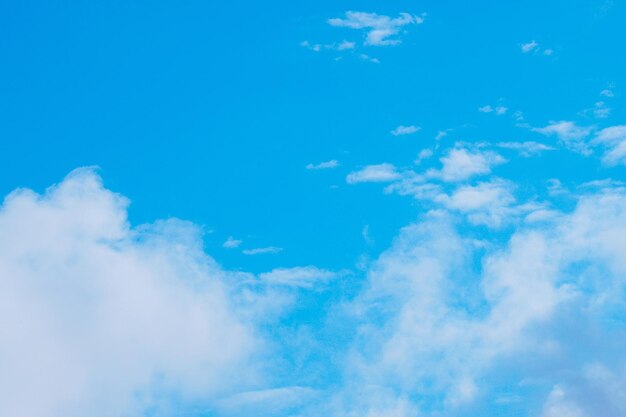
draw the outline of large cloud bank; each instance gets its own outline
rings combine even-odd
[[[203,253],[198,230],[188,223],[172,220],[132,229],[126,218],[128,200],[103,188],[99,177],[89,168],[72,172],[63,182],[40,195],[28,190],[16,190],[5,199],[0,214],[0,415],[15,417],[133,416],[153,409],[162,413],[175,403],[211,399],[254,377],[249,361],[258,345],[253,329],[245,324],[234,307],[225,284],[227,274]]]

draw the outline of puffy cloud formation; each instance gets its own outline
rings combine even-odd
[[[363,29],[367,30],[365,44],[375,46],[383,46],[396,45],[401,42],[396,39],[390,39],[390,37],[397,35],[400,31],[402,27],[413,24],[420,24],[424,22],[425,15],[416,16],[406,13],[401,13],[399,17],[395,18],[388,16],[372,13],[352,11],[348,11],[345,15],[345,19],[339,18],[334,18],[327,20],[331,26],[344,27],[355,29]]]
[[[352,307],[358,323],[357,336],[347,362],[348,388],[339,415],[423,416],[512,415],[521,412],[543,416],[618,417],[626,412],[623,399],[626,391],[623,373],[626,363],[621,352],[626,340],[623,316],[626,307],[623,296],[626,285],[626,192],[613,188],[580,197],[575,209],[539,226],[519,227],[502,244],[496,238],[480,242],[460,228],[455,216],[439,211],[430,212],[420,221],[403,229],[391,247],[381,255],[368,272],[367,285]]]
[[[89,168],[73,172],[59,184],[39,194],[27,189],[16,190],[6,198],[0,211],[0,415],[18,417],[138,416],[149,410],[167,410],[169,400],[206,402],[237,389],[256,376],[250,361],[260,347],[253,328],[244,322],[231,298],[226,284],[228,274],[203,252],[199,230],[191,224],[176,220],[168,220],[133,228],[127,221],[127,199],[104,188],[98,176]]]
[[[347,183],[352,184],[367,182],[388,182],[401,178],[400,174],[392,164],[384,163],[383,164],[371,165],[365,167],[361,170],[350,173],[346,178]]]

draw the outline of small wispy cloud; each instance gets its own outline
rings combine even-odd
[[[496,145],[501,148],[513,150],[518,152],[520,156],[527,157],[537,155],[545,151],[556,150],[556,148],[537,142],[532,141],[526,141],[522,142],[501,142]]]
[[[330,169],[338,167],[340,165],[338,161],[336,160],[330,160],[328,161],[323,162],[316,164],[314,164],[310,163],[306,165],[306,169],[311,170]]]
[[[300,42],[300,46],[306,48],[315,52],[319,52],[323,50],[328,50],[341,51],[350,50],[355,48],[355,42],[344,40],[338,43],[324,44],[312,43],[307,40]]]
[[[393,181],[401,177],[400,173],[396,169],[394,165],[387,163],[375,165],[370,165],[358,171],[350,173],[346,178],[347,183],[352,184],[367,182],[388,182]]]
[[[589,136],[594,129],[591,127],[584,127],[576,125],[576,123],[571,121],[551,121],[547,126],[539,128],[531,128],[532,131],[548,136],[555,136],[569,149],[584,155],[589,155],[591,152],[585,140]]]
[[[521,52],[527,54],[527,53],[542,54],[546,56],[550,56],[554,54],[554,50],[550,48],[541,48],[538,42],[534,40],[526,43],[522,43],[520,46]]]
[[[269,272],[260,274],[259,279],[265,283],[273,285],[287,286],[303,288],[312,288],[318,284],[322,284],[336,278],[340,275],[336,272],[318,268],[314,266],[308,266],[304,267],[282,268],[277,268]]]
[[[539,47],[539,44],[534,40],[531,41],[527,43],[524,43],[520,45],[521,50],[523,53],[527,53],[531,52],[535,50]]]
[[[390,132],[392,135],[397,136],[413,134],[421,130],[421,127],[413,125],[406,126],[402,125],[400,125],[394,129]]]
[[[267,246],[269,247],[262,247],[258,248],[246,249],[242,250],[243,255],[250,255],[271,254],[276,254],[284,250],[280,247],[271,246]]]
[[[417,165],[421,164],[421,162],[432,157],[433,155],[433,150],[431,149],[424,149],[419,152],[419,153],[414,163]]]
[[[387,46],[400,44],[400,40],[390,38],[399,34],[401,28],[408,25],[416,25],[424,23],[425,14],[417,16],[406,13],[400,13],[399,17],[395,18],[374,13],[350,11],[345,13],[345,18],[332,18],[328,20],[329,25],[337,27],[344,27],[361,30],[366,30],[365,40],[364,44],[374,46]]]
[[[233,249],[238,247],[241,245],[242,241],[234,238],[231,236],[229,236],[223,244],[222,246],[225,248],[229,249]]]
[[[603,89],[600,93],[600,95],[606,97],[610,98],[614,97],[614,92],[610,89]]]
[[[379,62],[381,61],[377,58],[372,57],[366,54],[359,54],[358,57],[363,60],[366,61],[377,64],[381,63]]]
[[[479,106],[478,111],[484,113],[494,113],[499,116],[500,115],[505,115],[508,110],[508,108],[504,106],[500,105],[496,106],[486,105],[481,107],[480,108]]]

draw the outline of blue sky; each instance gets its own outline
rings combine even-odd
[[[12,364],[0,378],[0,414],[16,416],[246,416],[518,416],[557,417],[618,416],[626,414],[625,309],[626,237],[626,110],[624,106],[626,3],[616,0],[539,2],[291,2],[88,2],[6,1],[0,7],[0,195],[0,316],[0,363]]]

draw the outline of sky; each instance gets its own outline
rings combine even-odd
[[[0,9],[0,415],[15,417],[236,417],[240,416],[305,417],[616,417],[626,415],[626,210],[626,3],[620,0],[593,0],[501,2],[374,1],[308,2],[21,1],[5,0]]]

